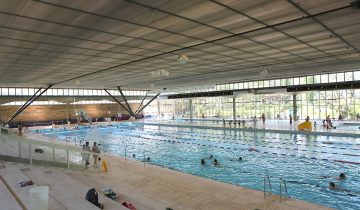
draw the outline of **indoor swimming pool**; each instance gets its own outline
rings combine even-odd
[[[104,127],[86,127],[73,130],[55,129],[38,130],[34,132],[52,139],[82,142],[89,141],[91,146],[94,141],[101,143],[101,150],[107,153],[132,159],[143,161],[150,157],[150,162],[145,164],[153,164],[198,176],[262,191],[264,187],[264,176],[269,176],[273,194],[280,194],[280,183],[285,180],[288,193],[290,197],[343,210],[359,209],[360,203],[360,138],[336,137],[265,132],[248,131],[232,129],[197,128],[157,125],[147,125],[140,123],[120,123]],[[329,182],[334,182],[344,190],[338,191],[328,190]],[[336,179],[340,173],[345,173],[347,178],[341,181]],[[218,160],[220,164],[219,168],[212,164],[213,158]],[[201,159],[205,159],[206,165],[200,165]],[[284,187],[281,193],[284,197]],[[268,180],[265,181],[268,189]],[[243,161],[238,161],[241,156]]]

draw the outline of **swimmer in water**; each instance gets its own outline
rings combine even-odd
[[[329,185],[329,189],[332,190],[338,190],[339,189],[337,185],[336,187],[336,184],[334,182],[330,182]]]
[[[341,180],[347,179],[346,178],[346,177],[344,173],[340,173],[339,177],[336,179]]]
[[[327,176],[321,176],[318,178],[334,178],[338,180],[342,180],[346,179],[346,175],[344,173],[340,173],[339,177]]]
[[[241,156],[237,159],[228,159],[231,161],[237,161],[241,162],[243,159]]]
[[[249,148],[248,151],[253,152],[258,152],[258,150],[254,148]]]
[[[132,157],[135,158],[137,156],[134,154],[132,154]]]
[[[204,159],[201,159],[201,165],[206,165],[206,163]]]
[[[217,159],[214,159],[213,163],[215,167],[216,166],[220,166],[220,164]]]
[[[343,192],[347,193],[347,194],[352,196],[356,196],[357,193],[355,193],[349,190],[342,188],[338,186],[333,182],[330,182],[329,185],[329,189],[335,191]]]

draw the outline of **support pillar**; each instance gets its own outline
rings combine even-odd
[[[133,112],[125,96],[122,91],[122,90],[119,86],[117,87],[125,103],[125,105],[126,105],[131,116],[135,118],[136,117],[136,113]]]
[[[128,112],[130,116],[133,116],[132,112],[127,109],[128,108],[124,106],[124,104],[123,106],[119,100],[118,100],[113,96],[111,94],[108,90],[104,89],[105,92],[113,99],[126,111]]]
[[[298,120],[297,113],[297,102],[296,98],[297,100],[296,95],[295,93],[293,96],[293,117],[294,121],[297,121]]]
[[[45,89],[43,91],[41,87],[28,101],[15,112],[5,124],[7,124],[17,116],[29,106],[35,101],[42,95],[50,88],[53,86],[52,84],[50,85]],[[37,95],[35,94],[40,93]]]
[[[193,111],[192,100],[190,97],[189,101],[189,105],[190,115],[190,119],[192,122],[193,118]]]
[[[141,110],[141,106],[143,105],[143,103],[147,96],[147,92],[139,105],[137,109],[134,113],[137,114],[140,108]]]
[[[231,98],[233,99],[232,103],[233,101],[232,105],[233,103],[233,120],[236,121],[236,98],[235,97]]]
[[[140,108],[136,114],[140,113],[140,112],[146,108],[153,100],[157,99],[157,97],[161,94],[159,93],[157,94],[148,102],[142,107]]]

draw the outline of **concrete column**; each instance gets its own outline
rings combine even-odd
[[[294,94],[293,97],[293,117],[294,121],[297,121],[298,120],[297,115],[297,107],[296,94]]]
[[[236,99],[237,98],[233,97],[233,119],[235,122],[236,118]]]
[[[189,104],[190,116],[190,120],[194,119],[193,118],[193,112],[192,99],[189,99]]]

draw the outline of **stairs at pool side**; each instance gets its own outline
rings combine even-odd
[[[87,191],[93,187],[88,185],[87,185],[76,180],[62,172],[64,169],[40,166],[35,166],[26,164],[18,163],[3,162],[4,167],[0,167],[0,206],[5,208],[7,210],[13,210],[28,209],[30,206],[30,195],[29,190],[36,186],[50,186],[49,195],[49,209],[52,210],[98,210],[98,208],[84,199]],[[126,208],[119,203],[108,198],[99,193],[99,202],[104,203],[105,209],[114,210],[126,210]],[[33,181],[34,185],[22,187],[18,187],[18,182],[29,179]]]

